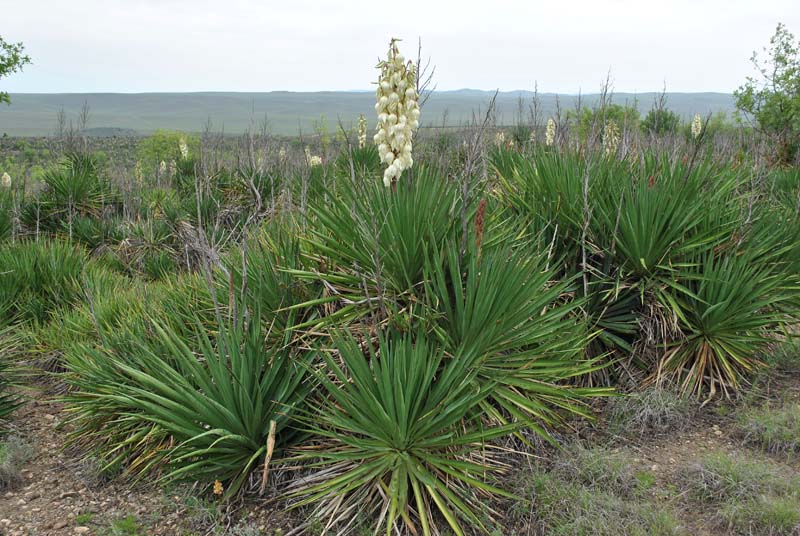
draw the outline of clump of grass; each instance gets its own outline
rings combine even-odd
[[[539,527],[544,534],[559,535],[614,536],[622,534],[631,535],[675,535],[686,533],[671,513],[643,500],[627,500],[609,490],[589,487],[578,482],[566,480],[560,475],[538,471],[533,478],[534,508],[537,514]]]
[[[653,387],[610,400],[606,409],[609,431],[614,434],[640,436],[655,434],[664,434],[670,432],[682,430],[687,424],[692,412],[692,407],[689,401],[675,392],[661,387]]]
[[[105,534],[109,536],[137,536],[141,535],[144,528],[137,520],[135,516],[129,515],[123,518],[113,521]]]
[[[800,341],[791,338],[790,340],[779,344],[764,355],[763,361],[772,368],[789,371],[800,368]]]
[[[738,421],[739,426],[747,442],[758,445],[767,452],[779,454],[785,453],[792,454],[800,452],[800,403],[791,403],[779,408],[772,408],[768,406],[748,410],[740,415]]]
[[[725,519],[731,527],[741,534],[752,535],[762,534],[771,536],[800,534],[800,509],[797,497],[779,497],[770,499],[758,498],[753,498],[740,503],[724,505],[720,512],[721,517]]]
[[[22,481],[21,468],[29,456],[29,448],[18,436],[9,435],[0,442],[0,489],[4,489],[13,487]]]
[[[726,526],[739,534],[793,535],[800,531],[800,477],[787,474],[786,469],[775,462],[715,452],[688,468],[681,477],[683,486],[691,499],[705,503],[716,509],[713,516],[721,526]]]
[[[536,534],[563,535],[669,535],[686,534],[671,512],[652,503],[646,493],[653,485],[655,480],[653,474],[636,470],[628,451],[574,446],[567,449],[561,457],[550,467],[535,467],[531,477],[526,475],[526,493],[532,496],[532,509],[536,514]]]
[[[587,448],[579,445],[575,445],[568,448],[562,457],[557,460],[549,471],[565,481],[573,481],[592,490],[604,490],[619,496],[626,497],[634,495],[639,485],[639,481],[636,476],[630,453],[624,450],[612,450],[602,447]]]

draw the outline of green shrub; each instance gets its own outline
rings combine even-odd
[[[235,325],[218,325],[215,339],[210,339],[196,318],[198,347],[190,348],[180,333],[158,323],[153,324],[159,345],[155,348],[145,340],[134,342],[129,351],[117,353],[103,348],[82,347],[82,353],[68,355],[69,383],[73,390],[65,399],[71,406],[75,428],[71,440],[92,442],[100,458],[106,460],[105,469],[114,469],[123,464],[133,474],[147,474],[163,467],[162,479],[198,481],[210,484],[217,480],[225,482],[225,495],[229,497],[237,493],[255,466],[267,464],[271,456],[296,440],[298,433],[288,426],[294,409],[308,395],[311,384],[305,379],[309,354],[298,356],[288,347],[269,349],[264,346],[260,322],[254,322],[247,330]]]
[[[82,283],[86,269],[91,269],[86,253],[80,248],[57,241],[38,241],[0,245],[0,310],[3,324],[24,322],[45,323],[56,311],[67,310],[83,300]]]
[[[409,334],[381,337],[377,350],[368,343],[366,351],[349,334],[335,338],[335,347],[342,362],[327,354],[323,355],[327,367],[316,373],[324,394],[321,406],[313,408],[302,420],[317,439],[299,458],[313,462],[314,472],[294,484],[291,495],[298,499],[297,506],[316,503],[315,516],[326,519],[350,519],[358,513],[379,521],[388,533],[401,524],[413,526],[427,536],[434,533],[439,514],[456,534],[463,534],[462,522],[479,529],[484,529],[483,514],[490,510],[486,501],[479,499],[478,493],[505,495],[502,491],[485,481],[496,468],[487,449],[477,451],[476,446],[513,431],[514,426],[487,427],[481,423],[479,405],[492,392],[489,383],[476,387],[474,380],[477,371],[475,354],[457,354],[446,357],[441,349],[429,343],[419,334],[415,341]]]

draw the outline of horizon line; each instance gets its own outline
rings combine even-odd
[[[198,90],[176,91],[50,91],[42,92],[34,91],[8,92],[9,96],[20,95],[151,95],[213,94],[257,94],[292,93],[373,93],[373,90],[356,89],[338,90],[281,90],[252,91],[238,90]],[[500,94],[537,94],[541,96],[565,96],[572,97],[601,95],[600,91],[590,93],[576,92],[538,92],[527,89],[514,89],[510,90],[492,89],[461,88],[457,89],[438,89],[432,90],[432,94],[441,93],[476,92],[491,94],[496,92]],[[706,94],[733,95],[733,91],[666,91],[660,90],[640,91],[609,91],[609,95],[620,94],[632,95],[667,94]]]

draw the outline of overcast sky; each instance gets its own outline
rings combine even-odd
[[[540,92],[595,93],[610,69],[614,90],[637,92],[660,90],[665,82],[668,91],[733,91],[751,71],[750,53],[766,45],[779,20],[800,36],[800,4],[797,0],[538,1],[413,0],[364,2],[356,0],[317,1],[99,0],[0,0],[0,33],[6,40],[23,42],[34,63],[22,73],[0,80],[0,89],[13,92],[93,92],[335,90],[371,89],[378,57],[385,54],[390,36],[402,38],[401,48],[407,56],[416,55],[417,40],[422,38],[423,52],[436,66],[435,81],[440,89],[532,89],[537,81]]]

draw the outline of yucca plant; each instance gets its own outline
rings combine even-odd
[[[709,398],[720,390],[727,396],[737,389],[760,364],[757,356],[773,339],[790,318],[780,307],[782,303],[796,299],[798,289],[797,285],[787,285],[783,278],[745,252],[718,254],[708,252],[700,257],[681,273],[682,287],[688,291],[675,292],[667,305],[678,317],[682,335],[668,346],[659,365],[658,375],[671,376],[678,380],[684,392],[699,395],[708,390]]]
[[[12,327],[0,328],[0,438],[4,434],[5,430],[4,424],[13,411],[17,409],[21,403],[21,399],[16,393],[11,390],[13,384],[11,380],[11,375],[13,368],[12,364],[7,359],[7,355],[15,352],[20,341],[19,335]]]
[[[546,255],[533,253],[521,243],[513,247],[507,242],[479,249],[473,244],[463,259],[457,244],[448,244],[441,256],[437,255],[427,265],[426,295],[436,328],[448,352],[459,355],[474,355],[481,360],[476,382],[495,386],[482,405],[485,412],[503,422],[518,419],[548,440],[546,427],[560,422],[561,410],[587,416],[585,398],[609,393],[603,389],[580,389],[560,382],[590,373],[599,367],[597,362],[583,359],[583,350],[591,336],[575,313],[581,302],[571,298],[575,280],[553,281],[553,268],[547,268]]]
[[[300,452],[298,458],[311,463],[311,474],[295,482],[288,495],[297,500],[296,506],[316,504],[315,515],[330,527],[339,524],[341,532],[361,513],[377,519],[376,531],[383,527],[388,535],[402,530],[429,535],[439,533],[437,520],[442,518],[457,535],[464,535],[464,525],[484,531],[493,512],[485,500],[492,495],[509,495],[485,480],[499,467],[492,461],[487,442],[514,431],[516,425],[488,426],[481,422],[480,406],[493,389],[492,383],[475,384],[480,362],[472,353],[449,355],[419,334],[390,334],[380,337],[375,349],[370,341],[363,347],[349,334],[339,334],[333,339],[337,355],[323,354],[327,368],[315,372],[324,393],[321,407],[310,410],[301,419],[307,429],[319,439]]]
[[[377,147],[373,144],[367,144],[363,147],[345,147],[336,160],[334,164],[334,173],[340,177],[352,177],[360,181],[369,181],[374,182],[380,179],[381,173],[381,162]]]
[[[72,390],[66,398],[75,428],[70,438],[95,445],[106,469],[124,466],[131,473],[145,475],[157,468],[163,469],[162,480],[181,480],[225,483],[225,497],[237,494],[257,464],[266,469],[273,454],[296,441],[299,433],[289,426],[295,408],[307,397],[313,386],[306,376],[310,354],[297,354],[288,347],[266,348],[260,322],[254,322],[244,329],[237,324],[219,325],[212,340],[198,320],[196,338],[199,346],[194,350],[187,345],[181,334],[157,322],[152,323],[159,337],[155,346],[143,341],[124,354],[86,346],[80,354],[73,354],[68,363],[71,373],[68,377]]]
[[[41,241],[39,242],[22,242],[4,244],[0,249],[0,308],[2,312],[0,323],[34,322],[43,323],[54,313],[61,308],[68,309],[82,300],[81,282],[84,269],[90,264],[85,253],[81,248],[57,241]]]
[[[303,307],[299,305],[317,300],[321,297],[321,286],[294,276],[292,272],[304,270],[299,230],[289,222],[275,221],[264,225],[256,231],[255,236],[247,241],[246,253],[236,250],[226,260],[230,276],[219,275],[220,299],[226,303],[230,302],[232,289],[238,289],[245,294],[239,298],[244,305],[260,311],[266,324],[271,326],[270,335],[282,340],[287,330],[295,325],[312,321],[316,312],[313,306]]]
[[[617,199],[606,196],[599,200],[597,214],[597,235],[607,237],[603,244],[605,251],[623,271],[623,275],[633,277],[635,282],[644,280],[649,285],[653,279],[669,273],[672,267],[687,258],[712,248],[730,236],[737,211],[730,199],[741,182],[735,173],[713,171],[710,162],[688,169],[665,159],[660,163],[649,158],[641,171],[643,177],[629,183]]]
[[[119,196],[112,190],[108,181],[103,180],[100,176],[99,164],[93,156],[79,153],[69,153],[66,157],[66,161],[59,167],[47,170],[42,177],[45,184],[43,192],[34,199],[29,200],[22,208],[21,219],[29,230],[46,231],[52,233],[61,232],[63,226],[70,232],[70,223],[79,216],[97,218],[101,218],[106,207],[115,208]]]
[[[398,183],[396,191],[385,187],[378,181],[367,183],[344,180],[339,183],[339,193],[325,201],[321,196],[312,208],[314,220],[309,229],[308,246],[312,259],[324,269],[294,273],[299,277],[324,280],[335,292],[330,301],[339,301],[341,306],[331,321],[344,317],[353,318],[366,313],[372,308],[391,308],[398,303],[401,308],[421,292],[425,259],[449,237],[454,236],[458,228],[460,205],[458,188],[432,172],[416,169],[413,184]]]

